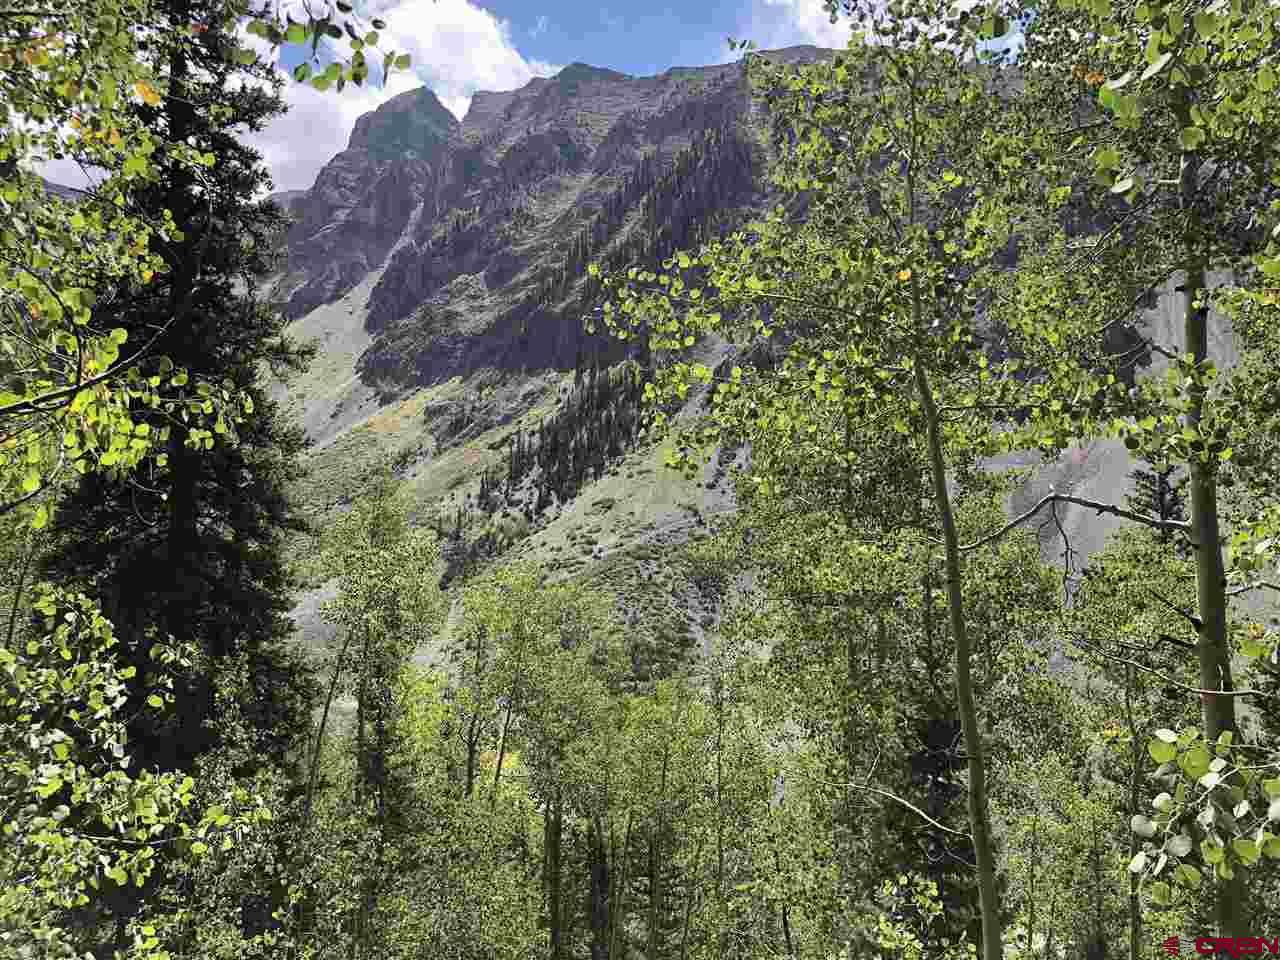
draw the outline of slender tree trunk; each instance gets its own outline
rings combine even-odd
[[[650,907],[649,911],[647,960],[657,960],[660,922],[662,913],[662,875],[660,857],[662,838],[665,827],[665,813],[667,778],[670,754],[670,750],[664,746],[658,803],[658,821],[656,827],[650,829],[649,855]]]
[[[693,901],[696,895],[697,874],[699,869],[704,842],[704,838],[700,836],[695,852],[690,880],[686,887],[685,906],[682,925],[680,955],[678,960],[686,960],[691,913]]]
[[[322,715],[317,731],[311,757],[308,787],[305,800],[302,827],[304,834],[310,822],[318,778],[320,753],[331,707],[349,646],[353,635],[353,631],[348,631],[341,650],[335,663],[333,673],[322,711]]]
[[[589,912],[592,934],[590,952],[591,960],[607,960],[609,921],[609,894],[610,886],[609,869],[604,847],[603,828],[599,814],[592,814],[590,829],[590,863],[590,895]]]
[[[610,936],[610,947],[608,957],[613,958],[624,956],[625,944],[621,953],[619,949],[619,928],[625,924],[626,895],[629,879],[630,845],[633,817],[633,813],[629,808],[621,853],[621,863],[620,868],[615,861],[614,873],[617,877],[616,897],[611,899]]]
[[[547,849],[548,869],[548,907],[550,934],[550,952],[551,960],[561,960],[563,946],[562,867],[562,837],[563,823],[562,800],[559,786],[554,793],[549,824]]]
[[[957,702],[968,762],[968,812],[975,853],[983,938],[982,951],[983,960],[1003,960],[1002,927],[996,881],[994,847],[989,826],[986,781],[985,749],[978,721],[971,671],[971,648],[963,604],[961,560],[957,532],[948,489],[938,415],[922,358],[916,357],[915,378],[926,422],[927,440],[936,505],[939,512],[945,548],[949,610],[954,643]],[[917,291],[914,297],[919,328],[919,296]]]
[[[1036,882],[1037,878],[1036,871],[1039,860],[1040,851],[1041,821],[1038,812],[1034,820],[1028,890],[1027,951],[1028,956],[1034,956],[1034,942],[1036,923]]]
[[[972,650],[964,611],[961,558],[956,527],[947,481],[939,412],[934,401],[923,356],[918,353],[913,358],[916,385],[926,425],[928,453],[934,493],[944,541],[949,612],[954,641],[956,697],[968,762],[968,813],[975,854],[983,941],[981,948],[983,960],[1003,960],[1003,934],[996,880],[995,853],[990,829],[986,783],[985,750],[974,697],[971,660]],[[906,160],[906,183],[909,224],[914,227],[918,218],[915,176],[916,150],[917,90],[913,83],[909,94],[911,139]],[[910,274],[913,335],[924,335],[919,269]]]
[[[479,721],[479,713],[478,708],[469,721],[466,737],[466,747],[467,753],[464,792],[464,796],[469,798],[473,795],[476,778],[478,753],[478,739],[477,728]]]
[[[364,639],[361,668],[358,684],[356,702],[356,774],[354,782],[354,801],[358,807],[366,793],[368,782],[368,762],[365,732],[365,724],[367,712],[368,682],[368,668],[371,639],[367,628],[364,632]]]
[[[780,916],[786,955],[793,957],[797,956],[793,944],[789,920],[789,906],[786,899],[781,899],[779,903],[780,909]],[[779,851],[775,848],[775,867],[778,878],[782,880],[782,870]]]
[[[327,722],[350,644],[355,632],[348,629],[340,652],[335,662],[330,684],[327,692],[310,759],[310,765],[301,826],[302,850],[309,849],[308,838],[312,820],[315,795],[318,783],[320,758]],[[299,902],[293,913],[300,932],[303,930],[306,910],[303,903]],[[300,939],[294,942],[300,946]]]
[[[492,810],[496,802],[508,739],[508,734],[514,707],[517,699],[517,686],[520,676],[521,660],[517,659],[508,698],[507,709],[500,737],[499,747],[494,776],[493,786],[490,798],[490,806]]]
[[[648,921],[647,960],[657,960],[658,949],[661,896],[659,861],[659,851],[660,839],[657,830],[651,828],[648,847],[648,867],[650,900]]]
[[[385,870],[384,863],[389,839],[386,797],[386,718],[390,708],[388,683],[384,676],[379,693],[380,704],[375,724],[376,740],[371,763],[376,801],[377,832],[374,861],[371,869],[364,879],[364,893],[361,918],[361,956],[367,956],[371,953],[369,941],[374,930],[373,919],[376,910],[379,890]]]
[[[356,703],[356,774],[354,780],[354,805],[357,817],[363,818],[363,802],[369,791],[370,760],[366,743],[365,728],[368,709],[369,679],[369,664],[372,641],[370,631],[366,629],[363,636],[364,641]],[[363,895],[354,910],[351,941],[349,945],[349,957],[353,960],[361,956],[365,932],[365,894],[367,890],[368,877],[364,876],[359,884]]]
[[[1190,517],[1195,554],[1198,609],[1201,622],[1197,647],[1201,689],[1230,691],[1234,689],[1226,617],[1227,597],[1218,506],[1216,472],[1193,455],[1189,463]],[[1207,358],[1207,305],[1196,308],[1196,298],[1207,297],[1204,266],[1194,263],[1187,271],[1183,301],[1186,347],[1198,364]],[[1232,880],[1217,880],[1214,916],[1220,937],[1247,936],[1251,931],[1246,928],[1247,897],[1246,870],[1236,868]],[[1204,694],[1202,698],[1202,717],[1206,737],[1212,745],[1223,732],[1236,732],[1235,697]],[[1190,429],[1197,430],[1203,415],[1203,396],[1193,396],[1186,417]],[[1194,179],[1195,164],[1188,163],[1184,178]]]
[[[469,798],[473,795],[476,776],[476,769],[478,749],[478,736],[477,729],[479,722],[479,700],[477,696],[477,706],[469,721],[466,739],[467,755],[465,788],[464,795]],[[482,642],[482,637],[476,636],[476,644],[475,681],[478,689]]]
[[[1107,954],[1108,939],[1104,926],[1104,899],[1108,888],[1104,880],[1100,840],[1097,820],[1091,820],[1092,833],[1092,865],[1094,885],[1093,899],[1094,911],[1094,923],[1086,954],[1089,960],[1104,960]]]
[[[1143,766],[1141,742],[1133,709],[1133,687],[1136,682],[1136,671],[1132,666],[1126,665],[1126,679],[1125,698],[1126,720],[1130,736],[1131,767],[1129,789],[1129,807],[1131,816],[1139,812]],[[1128,907],[1129,917],[1129,960],[1139,960],[1142,935],[1141,908],[1138,877],[1130,872],[1129,877]],[[1130,861],[1138,853],[1140,837],[1129,830],[1129,855]]]
[[[716,892],[717,910],[717,955],[722,959],[724,954],[725,938],[723,927],[725,915],[724,906],[725,893],[724,886],[724,830],[723,783],[724,712],[723,678],[718,677],[716,681],[716,701],[717,723],[716,748],[716,838],[717,860]]]
[[[512,713],[513,703],[509,699],[500,738],[499,749],[495,769],[493,784],[490,797],[490,806],[491,810],[495,807],[505,755],[507,740]],[[511,697],[514,699],[514,690]]]
[[[1047,924],[1046,941],[1044,955],[1047,960],[1056,960],[1054,952],[1055,928],[1053,920],[1055,916],[1056,905],[1057,901],[1057,888],[1051,885],[1052,895],[1051,893],[1048,914],[1049,920]]]

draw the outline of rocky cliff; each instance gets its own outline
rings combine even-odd
[[[288,269],[275,288],[291,319],[343,298],[376,270],[381,273],[356,311],[372,339],[357,366],[362,380],[392,390],[429,383],[482,368],[528,369],[571,368],[588,347],[581,332],[585,264],[592,259],[653,257],[741,218],[763,201],[763,141],[752,125],[753,110],[741,63],[675,70],[641,79],[575,62],[550,79],[538,78],[515,92],[477,94],[460,124],[426,88],[399,96],[358,121],[347,148],[324,168],[311,191],[285,200],[296,220],[288,238]],[[770,54],[794,62],[823,55],[816,47],[798,47]]]

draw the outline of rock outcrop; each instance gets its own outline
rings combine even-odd
[[[384,260],[405,229],[418,204],[435,196],[440,175],[448,161],[448,146],[459,124],[429,89],[423,88],[397,96],[357,121],[347,148],[323,168],[312,188],[301,196],[288,198],[288,208],[295,222],[287,237],[288,270],[281,282],[286,315],[293,319],[342,296]]]
[[[358,121],[346,149],[329,163],[306,194],[279,198],[296,220],[288,236],[288,268],[274,290],[291,320],[342,297],[373,272],[381,270],[361,320],[375,339],[358,368],[366,382],[409,387],[492,366],[508,369],[567,368],[591,348],[582,332],[585,266],[592,259],[657,256],[714,228],[740,220],[764,201],[763,138],[754,127],[751,99],[741,63],[675,69],[643,79],[574,62],[552,78],[536,78],[515,92],[476,94],[465,119],[458,123],[427,88],[400,95]],[[808,61],[828,54],[814,47],[799,47],[768,54],[789,61]]]

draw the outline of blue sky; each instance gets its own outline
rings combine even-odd
[[[653,75],[676,65],[699,65],[725,57],[724,41],[727,36],[743,37],[748,31],[784,37],[793,42],[811,42],[814,38],[803,22],[806,6],[820,14],[820,0],[810,0],[802,5],[754,3],[741,0],[714,0],[675,2],[632,0],[548,0],[544,3],[527,0],[489,0],[482,5],[495,15],[508,21],[522,50],[533,58],[559,64],[578,60],[636,75]]]
[[[396,94],[427,84],[453,113],[462,120],[476,90],[499,91],[517,89],[536,76],[550,76],[569,63],[579,61],[639,76],[658,74],[674,66],[697,66],[739,58],[727,49],[726,38],[753,39],[762,50],[808,43],[826,47],[844,47],[850,30],[847,21],[832,25],[819,0],[420,0],[357,0],[359,10],[388,21],[378,47],[412,54],[412,71],[395,74],[385,86],[348,87],[342,94],[322,93],[289,81],[284,92],[291,110],[259,133],[245,136],[263,154],[278,190],[308,189],[324,165],[345,148],[357,118]],[[86,177],[65,160],[42,165],[44,176],[59,182],[80,186]],[[299,61],[296,48],[282,59],[290,65]],[[246,35],[245,42],[267,52],[263,43]],[[304,0],[282,0],[285,11]]]

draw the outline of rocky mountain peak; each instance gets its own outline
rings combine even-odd
[[[741,63],[720,64],[639,77],[576,61],[549,78],[536,78],[515,91],[477,92],[461,124],[426,87],[396,97],[357,121],[347,148],[321,171],[313,188],[290,205],[295,224],[288,237],[288,270],[275,292],[294,319],[343,296],[374,271],[380,271],[362,320],[375,337],[391,331],[400,341],[396,362],[370,357],[366,369],[402,368],[418,381],[493,360],[494,341],[482,352],[474,334],[483,327],[531,363],[573,364],[581,327],[576,281],[588,258],[612,252],[651,256],[691,237],[695,226],[750,205],[760,185],[749,93]],[[441,364],[440,336],[451,336],[453,361]],[[549,348],[535,358],[526,338]],[[682,163],[681,184],[665,179]],[[549,338],[532,332],[548,326],[557,332]],[[652,222],[663,235],[649,235],[644,223]]]
[[[459,127],[459,122],[427,86],[397,96],[359,118],[349,139],[348,150],[366,150],[376,159],[398,159],[413,156],[427,159],[442,147]]]
[[[632,79],[630,75],[580,62],[573,62],[565,67],[554,76],[554,80],[562,85],[588,81],[624,81]]]

